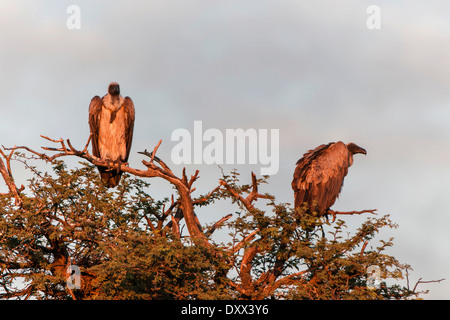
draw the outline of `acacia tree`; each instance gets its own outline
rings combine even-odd
[[[411,290],[408,279],[409,265],[401,263],[385,252],[393,244],[392,239],[375,242],[375,236],[383,228],[396,228],[388,215],[379,217],[373,209],[357,212],[334,212],[332,221],[294,210],[288,203],[277,203],[274,196],[260,193],[259,189],[268,181],[268,177],[257,178],[252,172],[250,184],[241,184],[236,170],[222,177],[209,194],[193,197],[194,183],[200,177],[197,170],[189,179],[184,169],[181,177],[177,177],[165,162],[155,156],[161,142],[150,152],[140,152],[149,160],[141,160],[146,170],[136,169],[122,164],[120,170],[125,172],[118,187],[111,189],[105,188],[94,166],[110,166],[111,170],[119,169],[117,164],[109,164],[87,152],[89,141],[81,152],[68,141],[45,138],[61,146],[57,148],[43,148],[56,154],[48,155],[23,146],[0,150],[0,172],[9,192],[0,195],[0,298],[75,299],[388,299],[418,298],[424,292],[416,290],[420,280]],[[213,208],[216,201],[222,199],[230,201],[236,206],[236,213],[227,215],[212,225],[202,225],[194,210],[205,205]],[[174,188],[174,193],[161,200],[156,200],[149,194],[151,187],[148,178],[159,178],[168,181]],[[369,213],[365,222],[350,234],[344,220],[335,218],[342,214],[358,214]],[[31,174],[26,187],[15,184],[11,167],[11,161],[19,162]],[[378,266],[382,282],[379,287],[369,287],[367,269],[371,266]],[[81,272],[79,289],[66,285],[71,266],[77,266]],[[71,155],[84,159],[77,168],[69,169],[59,158]],[[218,228],[228,228],[229,240],[217,243],[211,238]],[[31,163],[43,160],[51,164],[50,172],[41,172]],[[395,280],[406,278],[407,286],[401,286]]]

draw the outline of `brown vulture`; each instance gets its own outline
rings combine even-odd
[[[114,170],[107,167],[98,166],[101,178],[105,183],[107,187],[114,187],[118,185],[121,177],[120,164],[127,162],[131,148],[135,116],[135,109],[132,99],[128,97],[123,98],[120,94],[120,88],[118,83],[114,82],[109,85],[107,94],[101,98],[98,95],[92,98],[89,108],[89,121],[90,131],[92,135],[92,151],[93,155],[104,160],[109,164],[110,161],[118,163],[120,170]]]
[[[353,143],[346,144],[340,141],[322,145],[313,150],[309,150],[296,164],[296,168],[293,176],[292,187],[294,191],[295,205],[295,209],[305,206],[306,212],[311,213],[315,212],[319,216],[326,216],[329,209],[335,202],[342,188],[344,178],[353,162],[353,155],[358,153],[367,154],[366,150]]]

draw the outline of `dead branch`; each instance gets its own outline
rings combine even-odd
[[[366,240],[361,249],[360,253],[360,257],[362,257],[364,253],[364,251],[367,246],[369,242],[370,241]]]
[[[224,180],[220,179],[219,183],[223,186],[238,200],[242,203],[247,210],[251,212],[255,210],[255,207],[253,206],[253,202],[257,200],[259,198],[269,199],[273,199],[273,197],[272,196],[264,195],[258,193],[258,187],[256,177],[254,173],[253,172],[251,173],[252,177],[252,192],[245,198],[244,198],[233,188]]]
[[[146,215],[144,215],[144,217],[148,225],[152,231],[156,231],[157,230],[155,226],[153,224],[150,218]]]
[[[172,226],[172,231],[174,235],[175,235],[177,239],[180,239],[181,237],[181,235],[178,222],[175,219],[173,215],[171,216]]]
[[[412,291],[414,294],[416,291],[417,287],[419,284],[428,283],[439,283],[445,280],[445,278],[444,278],[437,280],[422,281],[422,278],[419,278],[419,279],[415,285]]]
[[[365,213],[377,214],[375,213],[378,210],[376,209],[371,209],[371,210],[353,211],[349,211],[345,212],[339,211],[329,210],[326,212],[330,214],[334,217],[333,218],[332,222],[334,222],[336,218],[337,215],[359,215]]]
[[[205,233],[206,236],[210,237],[215,230],[232,217],[232,214],[228,214],[212,225]]]
[[[199,170],[196,170],[194,175],[191,175],[191,177],[188,183],[189,190],[190,189],[192,188],[192,184],[199,178],[198,173],[199,175]],[[194,189],[196,188],[192,189],[192,191],[196,190]]]
[[[6,166],[2,159],[0,157],[0,172],[9,190],[9,194],[15,199],[15,205],[19,206],[22,204],[22,200],[20,194],[24,189],[23,185],[19,188],[17,188],[12,175],[11,166],[10,162],[13,155],[17,147],[14,147],[9,155],[5,155],[5,154],[0,148],[0,154],[4,157],[6,162]]]
[[[235,245],[230,249],[229,250],[230,253],[235,253],[241,249],[247,242],[251,241],[260,230],[258,229],[255,230],[244,238],[244,239],[237,244]]]
[[[155,156],[153,150],[152,152],[148,152],[146,148],[143,152],[137,152],[138,154],[142,154],[147,156],[154,160],[152,160],[149,162],[157,161],[161,166],[162,167],[167,170],[170,170],[168,166],[158,157],[156,155]]]
[[[177,209],[175,213],[174,218],[176,223],[180,223],[179,222],[183,217],[183,212],[181,208],[179,207],[177,207]],[[165,227],[166,228],[172,228],[173,220],[169,221]],[[162,227],[162,220],[161,222],[161,227],[159,223],[158,226],[158,228],[161,229]]]
[[[149,162],[153,162],[155,157],[155,155],[158,149],[162,142],[161,138],[158,143],[155,147],[153,151],[151,157],[151,161]]]

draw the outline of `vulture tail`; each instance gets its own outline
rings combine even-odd
[[[118,185],[121,178],[122,172],[114,171],[105,171],[108,170],[102,167],[99,167],[99,168],[101,179],[105,184],[108,188],[115,187]]]

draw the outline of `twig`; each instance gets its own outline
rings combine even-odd
[[[232,214],[228,214],[212,225],[205,233],[205,234],[207,237],[211,236],[213,232],[225,222],[231,218],[232,216]]]
[[[370,241],[366,240],[362,247],[361,251],[360,252],[360,257],[362,257],[364,253],[364,251],[367,246],[369,242]]]
[[[137,152],[138,154],[142,154],[147,156],[151,158],[153,157],[153,161],[154,160],[161,165],[162,168],[166,170],[170,170],[168,166],[158,157],[155,155],[153,151],[152,152],[148,152],[146,148],[143,152]]]
[[[220,190],[221,186],[220,184],[219,186],[218,186],[210,192],[204,197],[203,197],[200,199],[198,199],[194,201],[193,202],[194,205],[202,203],[208,200],[213,194],[219,190]]]
[[[235,198],[241,202],[248,211],[252,211],[256,209],[255,208],[252,203],[258,199],[258,198],[269,199],[273,199],[273,197],[268,195],[265,195],[258,193],[258,189],[257,180],[255,175],[252,171],[251,176],[252,174],[252,192],[245,198],[244,198],[233,188],[224,180],[222,179],[219,180],[220,185],[224,186]]]
[[[198,173],[199,175],[199,170],[196,170],[194,174],[195,175],[191,175],[191,179],[189,180],[188,185],[189,189],[193,188],[192,187],[192,184],[199,178]]]
[[[415,285],[412,292],[415,293],[416,289],[419,284],[428,283],[440,283],[440,282],[445,280],[445,278],[444,278],[437,280],[422,281],[422,278],[419,278],[419,279]]]
[[[151,155],[151,161],[149,162],[153,162],[154,159],[157,151],[162,142],[161,138],[158,143],[155,147]]]
[[[173,215],[171,216],[172,226],[172,231],[174,235],[175,235],[178,240],[179,238],[180,240],[181,236],[178,223],[175,219]]]
[[[335,220],[337,215],[355,215],[355,214],[359,215],[365,213],[377,214],[374,212],[378,210],[376,209],[371,209],[371,210],[353,211],[346,211],[342,212],[340,211],[328,210],[327,214],[328,213],[332,214],[333,218],[333,223]]]
[[[244,239],[230,249],[229,248],[229,252],[234,253],[240,250],[245,244],[247,242],[254,238],[256,234],[260,231],[258,227],[256,230],[255,230],[244,238]]]

